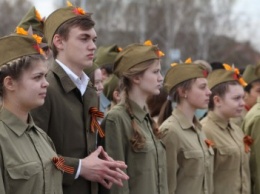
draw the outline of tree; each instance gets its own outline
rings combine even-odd
[[[0,23],[0,36],[8,35],[9,34],[13,32],[14,32],[15,28],[22,18],[27,12],[30,7],[30,3],[26,0],[13,1],[7,0],[2,0],[0,3],[0,18],[2,18],[1,22]]]

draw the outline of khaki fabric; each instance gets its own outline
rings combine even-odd
[[[241,129],[241,128],[231,122],[225,121],[219,117],[213,112],[209,111],[207,116],[201,121],[203,131],[204,131],[208,139],[209,139],[214,143],[213,147],[215,156],[214,163],[214,194],[250,194],[250,173],[249,162],[250,152],[246,153],[243,138],[244,138],[244,134]]]
[[[160,127],[160,130],[165,134],[162,138],[163,143],[166,147],[167,163],[169,194],[213,194],[213,166],[214,152],[212,148],[207,146],[206,142],[205,144],[206,137],[204,133],[201,129],[201,126],[195,118],[195,126],[192,126],[188,121],[185,115],[181,111],[176,108],[173,111],[171,116],[166,120],[163,123]]]
[[[29,124],[24,123],[12,113],[2,107],[0,114],[0,188],[0,193],[3,194],[62,194],[62,172],[58,170],[52,162],[52,158],[57,156],[52,142],[44,132],[35,125],[31,117],[29,117]]]
[[[247,65],[245,70],[244,71],[242,76],[247,83],[250,83],[259,79],[260,79],[260,64],[256,64],[258,65]]]
[[[167,180],[166,157],[165,149],[160,140],[157,139],[154,135],[151,128],[151,122],[147,112],[145,111],[134,102],[130,100],[130,106],[132,107],[134,119],[141,130],[142,135],[146,138],[145,147],[139,150],[133,149],[130,140],[132,138],[133,132],[130,116],[129,116],[123,103],[118,104],[109,111],[102,123],[102,127],[106,133],[104,146],[109,155],[116,160],[124,160],[128,167],[126,171],[130,178],[127,182],[126,180],[123,187],[113,186],[110,192],[112,194],[168,194]],[[102,194],[109,193],[109,191],[101,192]]]
[[[72,175],[65,173],[63,177],[63,190],[64,194],[97,194],[97,183],[87,181],[81,177],[75,179],[75,175],[78,169],[79,159],[83,158],[87,156],[96,149],[96,134],[91,132],[90,129],[91,116],[89,112],[90,107],[98,107],[98,100],[95,88],[89,85],[86,90],[83,96],[73,82],[65,72],[60,65],[58,65],[56,61],[48,73],[46,78],[50,85],[47,89],[47,94],[44,105],[32,111],[32,114],[36,124],[46,131],[53,141],[57,150],[57,153],[63,156],[67,165],[75,167],[75,173]]]
[[[253,139],[253,143],[251,147],[250,167],[251,171],[252,187],[252,193],[256,194],[260,193],[260,151],[259,153],[260,147],[260,129],[259,131],[260,123],[260,98],[258,98],[256,103],[245,116],[242,128],[245,133],[245,134],[250,135]]]

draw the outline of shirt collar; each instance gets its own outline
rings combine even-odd
[[[78,76],[65,65],[60,61],[57,58],[56,61],[62,68],[70,78],[80,91],[82,96],[85,93],[87,86],[89,82],[89,78],[82,70],[82,76],[80,77]]]
[[[194,127],[188,120],[182,111],[181,111],[177,108],[175,108],[172,113],[172,114],[178,121],[182,129],[187,129],[194,128]],[[197,128],[201,129],[201,125],[195,116],[194,115],[193,122],[194,124],[196,128]]]
[[[27,124],[25,123],[21,120],[18,117],[8,110],[4,108],[2,108],[0,112],[0,117],[2,122],[17,135],[20,136],[25,133],[25,132],[27,129],[31,129],[33,128],[37,129],[32,118],[30,114],[29,115],[29,123]]]
[[[221,118],[216,114],[212,111],[209,111],[208,113],[208,117],[217,125],[223,130],[226,130],[229,126],[229,128],[234,129],[233,124],[228,121],[224,120]]]

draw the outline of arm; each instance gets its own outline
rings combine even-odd
[[[113,115],[109,114],[103,121],[102,123],[102,127],[105,131],[105,140],[101,143],[104,145],[105,149],[109,155],[110,156],[114,159],[118,161],[125,161],[127,165],[126,156],[127,152],[126,154],[127,146],[126,148],[127,141],[129,141],[125,136],[123,131],[125,131],[127,127],[123,125],[126,124],[127,126],[126,122],[123,122],[118,115]],[[128,181],[124,181],[123,186],[124,187],[113,186],[111,189],[111,193],[116,194],[126,194],[124,193],[128,194],[129,190]],[[123,171],[126,173],[126,170]]]
[[[177,156],[178,156],[178,139],[172,130],[165,126],[161,126],[160,129],[163,133],[162,141],[164,144],[166,148],[167,165],[167,169],[168,181],[169,194],[174,194],[176,190],[177,184],[177,174],[179,167]]]

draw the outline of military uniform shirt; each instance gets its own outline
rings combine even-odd
[[[258,98],[256,103],[250,110],[245,117],[243,123],[242,128],[245,133],[253,138],[253,143],[251,147],[250,165],[252,184],[252,193],[256,194],[260,194],[260,98]]]
[[[126,171],[130,178],[129,180],[123,182],[124,186],[122,188],[117,186],[112,186],[110,193],[115,194],[168,194],[165,150],[160,140],[157,139],[153,133],[151,127],[151,121],[147,112],[145,111],[134,102],[130,100],[130,105],[132,108],[134,118],[140,129],[140,131],[146,140],[145,145],[142,149],[134,149],[131,144],[130,141],[133,135],[133,130],[130,117],[126,111],[125,105],[121,103],[112,108],[108,113],[102,124],[103,129],[105,129],[105,148],[107,152],[113,159],[125,161],[128,167]]]
[[[3,194],[62,194],[62,172],[58,170],[52,162],[52,158],[57,156],[50,138],[42,130],[35,126],[31,117],[29,117],[29,124],[24,123],[13,114],[2,107],[0,114],[0,186],[0,193]]]
[[[185,115],[177,108],[175,108],[172,113],[170,117],[164,121],[160,128],[163,134],[162,140],[166,147],[166,148],[168,179],[169,193],[172,194],[209,194],[213,193],[213,164],[214,152],[212,148],[205,143],[206,137],[204,133],[201,129],[201,126],[194,116],[194,121],[195,125],[193,127],[188,121]]]
[[[214,144],[213,146],[215,154],[214,167],[214,194],[250,194],[250,177],[249,160],[250,154],[245,152],[245,147],[243,139],[244,135],[241,128],[231,122],[225,121],[217,116],[213,111],[209,111],[207,116],[201,122],[203,131],[204,131],[208,139],[212,140]]]

